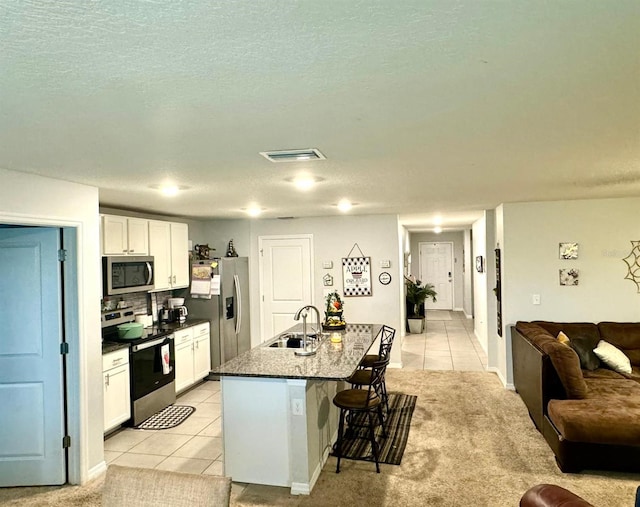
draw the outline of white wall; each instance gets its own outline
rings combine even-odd
[[[473,241],[473,258],[472,262],[473,284],[474,318],[474,332],[484,350],[488,352],[487,301],[487,280],[486,269],[484,273],[477,273],[475,266],[475,258],[480,255],[486,260],[487,253],[486,236],[486,217],[483,217],[474,223],[472,227]]]
[[[640,316],[640,296],[634,283],[625,279],[628,266],[621,260],[631,252],[631,241],[640,240],[640,198],[590,200],[508,204],[504,204],[503,287],[503,319],[506,326],[512,325],[519,320],[579,321],[596,322],[607,320],[614,321],[638,321]],[[559,286],[559,268],[579,268],[580,278],[578,286]],[[558,248],[560,242],[579,242],[579,256],[577,260],[560,260]],[[506,359],[501,371],[508,379],[512,378],[510,348],[505,348]],[[532,305],[532,294],[541,295],[541,305]]]
[[[402,251],[397,215],[374,215],[370,216],[346,216],[307,218],[288,220],[251,220],[250,275],[252,282],[251,316],[252,338],[253,346],[268,338],[260,336],[260,316],[259,312],[260,298],[258,287],[259,274],[258,237],[273,235],[312,234],[314,249],[314,305],[322,307],[324,300],[322,277],[328,273],[334,276],[334,288],[342,294],[342,282],[341,261],[357,242],[365,256],[371,257],[372,279],[372,297],[345,297],[344,317],[347,322],[386,324],[396,329],[396,338],[391,356],[391,363],[395,366],[401,365],[401,338],[404,327],[401,306],[403,286],[401,257]],[[385,286],[379,283],[378,276],[382,270],[389,272],[392,277],[391,283]],[[380,260],[391,260],[391,269],[380,269]],[[322,268],[322,261],[333,261],[333,269],[327,270]]]
[[[103,444],[103,410],[100,314],[100,271],[98,193],[97,188],[21,173],[0,169],[0,223],[6,223],[76,228],[77,234],[77,257],[78,323],[69,323],[70,328],[77,328],[79,336],[71,336],[67,375],[69,428],[71,437],[69,481],[73,483],[83,483],[104,471]]]
[[[411,255],[413,263],[412,268],[412,273],[416,278],[420,279],[420,266],[419,243],[448,242],[453,243],[453,279],[454,283],[453,290],[453,309],[458,310],[463,310],[464,304],[464,276],[463,271],[464,257],[463,253],[464,247],[464,235],[462,231],[452,231],[438,234],[432,233],[410,233],[411,247]]]
[[[471,229],[464,230],[463,249],[463,310],[468,319],[469,318],[473,317],[473,273],[474,269],[473,256],[473,250],[471,236]]]

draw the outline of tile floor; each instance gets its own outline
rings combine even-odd
[[[105,459],[107,463],[201,474],[222,475],[223,465],[220,390],[219,381],[205,381],[178,397],[177,404],[193,405],[197,411],[180,425],[169,430],[141,430],[125,428],[105,438]],[[403,343],[402,352],[403,370],[460,370],[473,371],[484,370],[486,366],[486,356],[473,332],[473,320],[467,319],[462,312],[428,312],[425,334],[407,334]],[[233,483],[233,495],[239,495],[248,484]]]
[[[463,312],[427,310],[426,328],[424,334],[407,334],[403,340],[402,352],[403,370],[446,370],[469,371],[485,371],[487,363],[487,356],[474,334],[474,320],[466,318]]]

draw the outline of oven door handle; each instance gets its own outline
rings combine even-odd
[[[132,348],[132,351],[135,352],[147,349],[162,344],[169,339],[165,337],[166,338],[162,338],[148,342],[143,343],[138,345],[134,345]]]

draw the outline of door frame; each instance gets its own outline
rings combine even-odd
[[[263,260],[264,258],[262,254],[263,250],[263,240],[280,240],[303,239],[308,239],[310,247],[310,279],[311,304],[315,306],[315,283],[314,260],[314,251],[313,234],[291,234],[289,235],[264,235],[258,236],[258,255],[259,285],[259,302],[260,324],[260,342],[273,337],[265,337],[264,293],[264,271]]]
[[[87,385],[88,373],[81,368],[81,355],[86,353],[80,341],[80,310],[79,306],[81,286],[79,269],[82,264],[82,252],[78,249],[79,239],[83,232],[82,223],[77,222],[51,219],[47,217],[7,215],[0,212],[0,223],[17,226],[37,226],[61,229],[63,247],[67,252],[67,258],[62,264],[62,333],[70,348],[64,363],[63,383],[64,399],[60,400],[63,405],[67,430],[66,434],[71,437],[71,447],[67,448],[66,469],[66,482],[72,484],[82,484],[87,478],[83,476],[82,463],[88,461],[88,440],[86,435],[89,424],[89,416],[86,405],[81,401],[88,398]],[[86,429],[83,436],[82,428]]]
[[[424,282],[424,278],[422,272],[422,261],[420,253],[421,251],[421,245],[438,244],[446,244],[450,245],[451,249],[451,260],[450,258],[451,266],[451,312],[456,308],[455,293],[455,284],[456,280],[455,275],[455,245],[453,241],[422,241],[418,243],[419,269],[419,279]],[[441,311],[447,311],[446,309]]]

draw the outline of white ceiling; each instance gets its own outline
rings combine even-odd
[[[101,205],[198,218],[239,218],[252,202],[265,209],[263,217],[334,215],[338,199],[345,197],[357,203],[351,214],[397,213],[414,230],[440,215],[445,228],[467,224],[502,202],[609,197],[640,195],[640,2],[634,0],[531,1],[449,0],[363,0],[177,1],[0,0],[0,167],[99,186]],[[273,164],[258,154],[262,150],[318,148],[328,159],[311,163]],[[325,179],[309,192],[299,193],[288,180],[303,172]],[[162,197],[149,186],[169,181],[189,188],[173,199]]]

